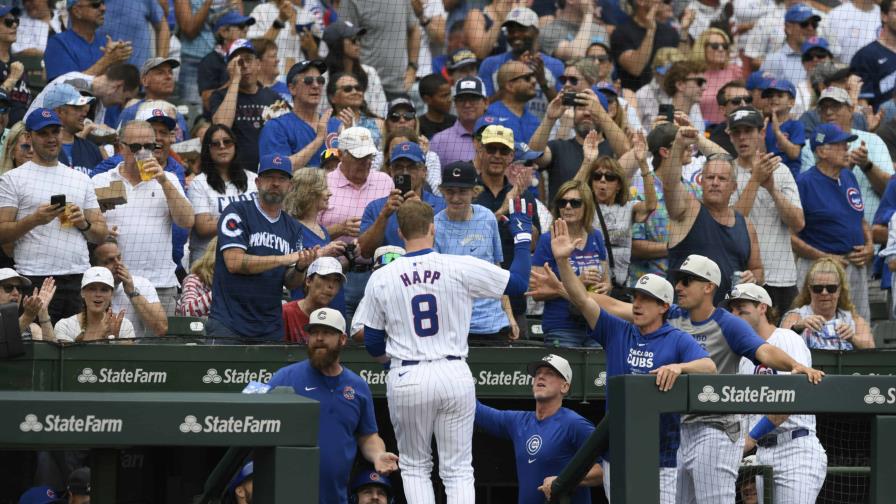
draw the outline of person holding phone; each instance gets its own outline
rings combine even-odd
[[[398,233],[398,224],[394,213],[403,202],[409,199],[421,199],[432,207],[436,214],[445,208],[445,199],[423,190],[427,172],[423,151],[417,143],[403,142],[391,149],[389,172],[392,176],[395,187],[388,196],[374,200],[365,207],[361,222],[361,234],[358,239],[358,246],[362,256],[371,258],[377,247],[384,245],[404,246],[404,241]]]

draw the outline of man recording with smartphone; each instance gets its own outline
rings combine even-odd
[[[423,190],[426,174],[425,156],[419,145],[412,142],[403,142],[392,148],[388,171],[392,176],[395,187],[388,196],[371,201],[365,208],[361,223],[361,234],[358,239],[359,254],[365,257],[372,257],[376,249],[383,245],[390,245],[404,247],[404,241],[399,237],[397,217],[393,214],[403,202],[409,199],[421,199],[432,207],[436,214],[445,208],[445,199]]]

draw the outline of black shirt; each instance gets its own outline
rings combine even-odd
[[[620,55],[627,50],[637,50],[646,35],[646,29],[633,22],[618,25],[610,37],[611,47],[610,54],[616,66],[623,87],[635,91],[650,82],[652,78],[651,63],[658,49],[664,47],[677,47],[679,43],[679,35],[673,28],[666,24],[658,23],[654,38],[654,42],[649,59],[640,75],[633,75],[627,72],[619,62]]]
[[[198,68],[197,83],[200,94],[204,91],[218,89],[225,85],[229,79],[229,75],[227,71],[227,64],[224,57],[217,50],[213,50],[200,61]],[[209,109],[209,117],[212,114]]]
[[[731,155],[735,157],[737,156],[736,150],[731,141],[729,136],[726,131],[726,124],[719,124],[714,126],[710,133],[709,140],[715,143],[726,150]]]
[[[242,168],[253,172],[257,172],[259,160],[259,138],[261,129],[265,123],[262,117],[265,107],[269,106],[281,99],[278,93],[259,85],[258,91],[254,94],[238,93],[237,100],[237,109],[232,128],[236,137],[238,153],[238,159]],[[211,114],[215,113],[226,95],[226,89],[216,91],[212,96],[209,103]]]
[[[420,133],[430,140],[438,133],[454,125],[456,121],[456,116],[447,113],[443,122],[439,123],[434,122],[427,118],[425,114],[418,117]]]
[[[8,125],[10,126],[22,120],[33,98],[32,93],[24,79],[24,75],[18,80],[8,94],[10,101],[10,107]],[[9,74],[9,65],[13,62],[19,59],[13,56],[8,63],[0,61],[0,82],[5,81]]]
[[[583,146],[575,138],[564,140],[552,140],[547,144],[551,151],[551,163],[543,169],[549,172],[549,187],[548,201],[552,202],[558,188],[567,181],[573,179],[578,172],[584,158]],[[600,156],[614,156],[614,152],[605,139],[598,144],[598,152]]]

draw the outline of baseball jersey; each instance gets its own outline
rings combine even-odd
[[[283,284],[286,266],[280,266],[259,274],[247,275],[230,273],[225,265],[223,252],[230,248],[241,248],[248,254],[260,256],[287,255],[302,249],[302,231],[299,222],[282,211],[275,220],[263,213],[256,200],[235,202],[226,207],[218,223],[218,245],[212,289],[213,294],[210,316],[243,337],[263,339],[280,340],[283,334],[283,325],[281,304]]]
[[[805,226],[798,236],[806,243],[826,253],[843,254],[851,252],[854,245],[864,245],[864,236],[862,226],[864,207],[863,195],[853,171],[845,168],[840,170],[839,179],[835,180],[819,171],[817,167],[813,167],[798,176],[796,180],[805,217]]]
[[[766,342],[781,349],[799,363],[807,367],[812,367],[812,359],[810,351],[801,337],[790,329],[777,328]],[[807,415],[792,415],[769,434],[774,435],[800,428],[805,428],[814,433],[816,425],[815,415]],[[739,374],[768,375],[782,375],[791,374],[788,372],[778,371],[761,364],[755,364],[746,358],[742,358],[739,367]],[[755,425],[762,415],[750,415],[748,429]]]
[[[366,382],[355,373],[344,366],[340,375],[332,377],[324,375],[310,365],[309,361],[305,360],[279,369],[267,384],[272,387],[289,386],[299,395],[318,401],[320,405],[318,442],[320,455],[319,474],[319,504],[347,504],[347,488],[358,447],[357,437],[378,433],[372,395]]]
[[[512,441],[514,450],[519,487],[518,504],[543,504],[545,500],[544,495],[538,489],[545,477],[557,475],[568,463],[594,430],[594,426],[587,420],[575,412],[562,407],[554,414],[539,421],[533,411],[502,411],[484,405],[477,401],[475,419],[475,426],[496,437]],[[578,486],[572,496],[572,504],[591,504],[590,489]]]
[[[737,374],[741,356],[755,362],[755,351],[765,343],[746,322],[723,309],[717,307],[708,319],[701,321],[692,321],[688,311],[675,304],[669,310],[667,320],[669,324],[691,335],[702,348],[707,351],[717,368],[718,374]],[[682,417],[682,422],[697,421],[727,425],[731,422],[737,422],[738,415],[686,415]]]
[[[594,328],[589,331],[589,336],[595,339],[606,351],[607,377],[629,374],[648,374],[652,370],[668,364],[685,363],[710,356],[706,351],[689,334],[666,323],[657,330],[643,335],[634,324],[614,316],[603,309]],[[660,417],[660,467],[676,467],[676,453],[679,443],[678,427],[679,423],[679,415],[666,413]]]
[[[406,255],[373,272],[365,289],[365,295],[353,316],[365,326],[387,332],[386,351],[390,357],[405,360],[433,360],[451,356],[467,357],[468,351],[468,337],[473,300],[480,298],[500,298],[510,278],[510,272],[480,259],[463,256],[443,255],[428,248]]]

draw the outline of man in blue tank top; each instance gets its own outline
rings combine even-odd
[[[732,283],[752,282],[762,285],[764,274],[756,232],[752,224],[742,215],[730,207],[730,200],[735,188],[735,171],[732,158],[725,154],[708,156],[700,182],[704,200],[700,201],[681,183],[681,152],[697,142],[698,133],[696,129],[689,127],[680,127],[672,144],[672,152],[664,161],[659,171],[665,192],[666,204],[669,215],[669,270],[677,269],[690,254],[699,254],[707,256],[717,264],[721,271],[721,284],[715,294],[714,301],[717,305],[722,300],[723,294],[732,288]],[[763,128],[763,117],[754,110],[741,109],[729,115],[728,128],[732,129],[742,125],[748,125],[755,128]]]

